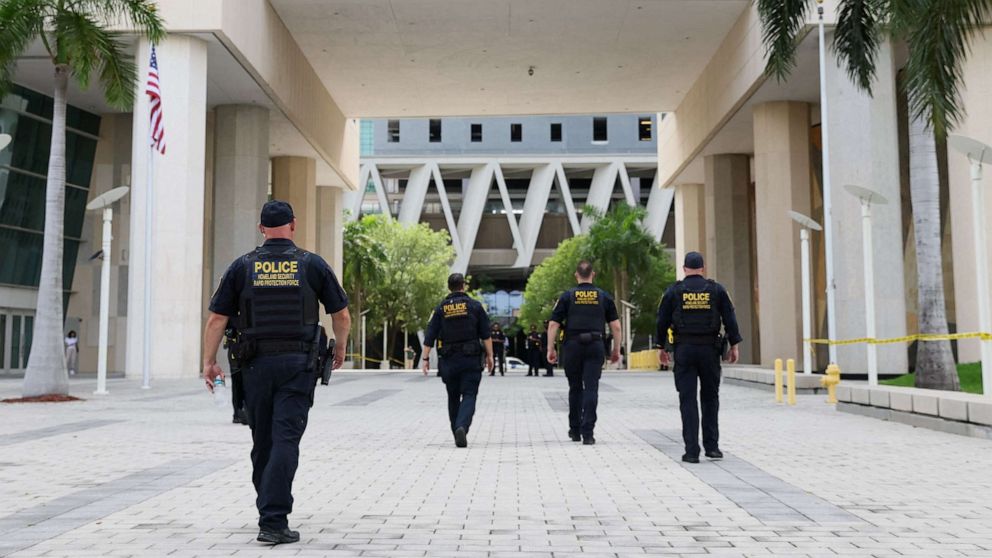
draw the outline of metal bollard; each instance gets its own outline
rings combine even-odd
[[[774,360],[775,395],[776,403],[782,404],[783,400],[783,360],[780,358]]]
[[[796,374],[795,359],[788,359],[787,362],[788,388],[788,404],[792,406],[796,405]]]
[[[840,378],[841,372],[839,366],[835,364],[830,364],[827,369],[825,375],[820,380],[821,385],[827,388],[828,392],[827,404],[836,404],[838,401],[836,397],[836,387],[840,382]]]

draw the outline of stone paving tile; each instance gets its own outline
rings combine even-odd
[[[0,407],[0,439],[15,440],[0,450],[0,541],[24,546],[10,556],[478,556],[490,557],[637,556],[992,556],[992,443],[834,412],[820,396],[800,395],[797,408],[775,406],[768,393],[732,385],[723,388],[722,445],[730,459],[705,471],[680,464],[668,454],[679,450],[677,399],[670,373],[606,373],[595,447],[572,443],[567,439],[567,385],[564,378],[484,377],[468,449],[455,449],[448,428],[440,379],[401,372],[336,372],[330,386],[320,388],[303,443],[292,524],[303,532],[302,544],[272,548],[257,544],[249,461],[250,437],[246,427],[231,424],[228,409],[217,410],[196,380],[155,383],[150,393],[129,380],[110,380],[110,397],[94,397],[92,381],[73,380],[73,391],[87,402]],[[668,447],[662,452],[641,436],[645,430],[662,434]],[[0,397],[16,396],[20,383],[2,379]],[[158,475],[179,463],[198,463],[181,474]],[[100,427],[76,429],[69,425],[111,420]]]

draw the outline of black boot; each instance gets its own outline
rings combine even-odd
[[[297,543],[300,539],[300,535],[298,531],[293,531],[287,528],[275,530],[276,529],[261,528],[257,537],[257,541],[276,545],[290,543]]]

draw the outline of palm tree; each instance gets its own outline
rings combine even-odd
[[[63,350],[63,218],[65,201],[66,99],[69,80],[73,79],[84,89],[95,75],[109,105],[123,109],[131,108],[136,91],[137,71],[131,55],[127,54],[123,34],[106,30],[107,24],[122,24],[133,28],[154,42],[165,36],[164,28],[151,0],[0,0],[0,98],[9,90],[18,56],[39,40],[53,64],[53,93],[54,101],[51,145],[46,190],[44,244],[32,349],[26,370],[23,391],[25,397],[69,393]]]
[[[350,297],[356,318],[353,322],[353,327],[360,328],[361,317],[365,300],[365,284],[378,282],[382,279],[383,265],[386,259],[385,247],[374,237],[373,230],[383,224],[380,217],[368,216],[345,225],[343,236],[343,280],[346,291]],[[351,339],[358,339],[360,334],[352,334]],[[366,367],[363,361],[362,368]]]
[[[886,38],[907,42],[910,52],[905,71],[905,87],[910,110],[911,197],[917,253],[920,332],[939,334],[948,332],[943,288],[939,210],[939,179],[936,170],[935,135],[941,137],[960,120],[962,114],[960,93],[963,61],[967,57],[970,42],[992,15],[992,0],[839,0],[833,48],[854,83],[870,94],[875,75],[879,47]],[[804,30],[811,5],[807,0],[756,0],[763,27],[763,39],[768,51],[767,72],[780,80],[786,79],[794,66],[797,41]],[[916,386],[954,390],[960,387],[948,341],[920,343],[917,358]]]

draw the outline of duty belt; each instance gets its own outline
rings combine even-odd
[[[255,356],[288,353],[308,353],[310,349],[310,344],[301,341],[287,340],[256,340]]]
[[[675,344],[706,345],[710,345],[716,343],[719,334],[701,335],[683,335],[675,334]]]
[[[603,340],[603,334],[599,332],[567,331],[565,333],[565,340],[573,340],[578,339],[580,335],[585,335],[587,334],[591,336],[592,340]]]

